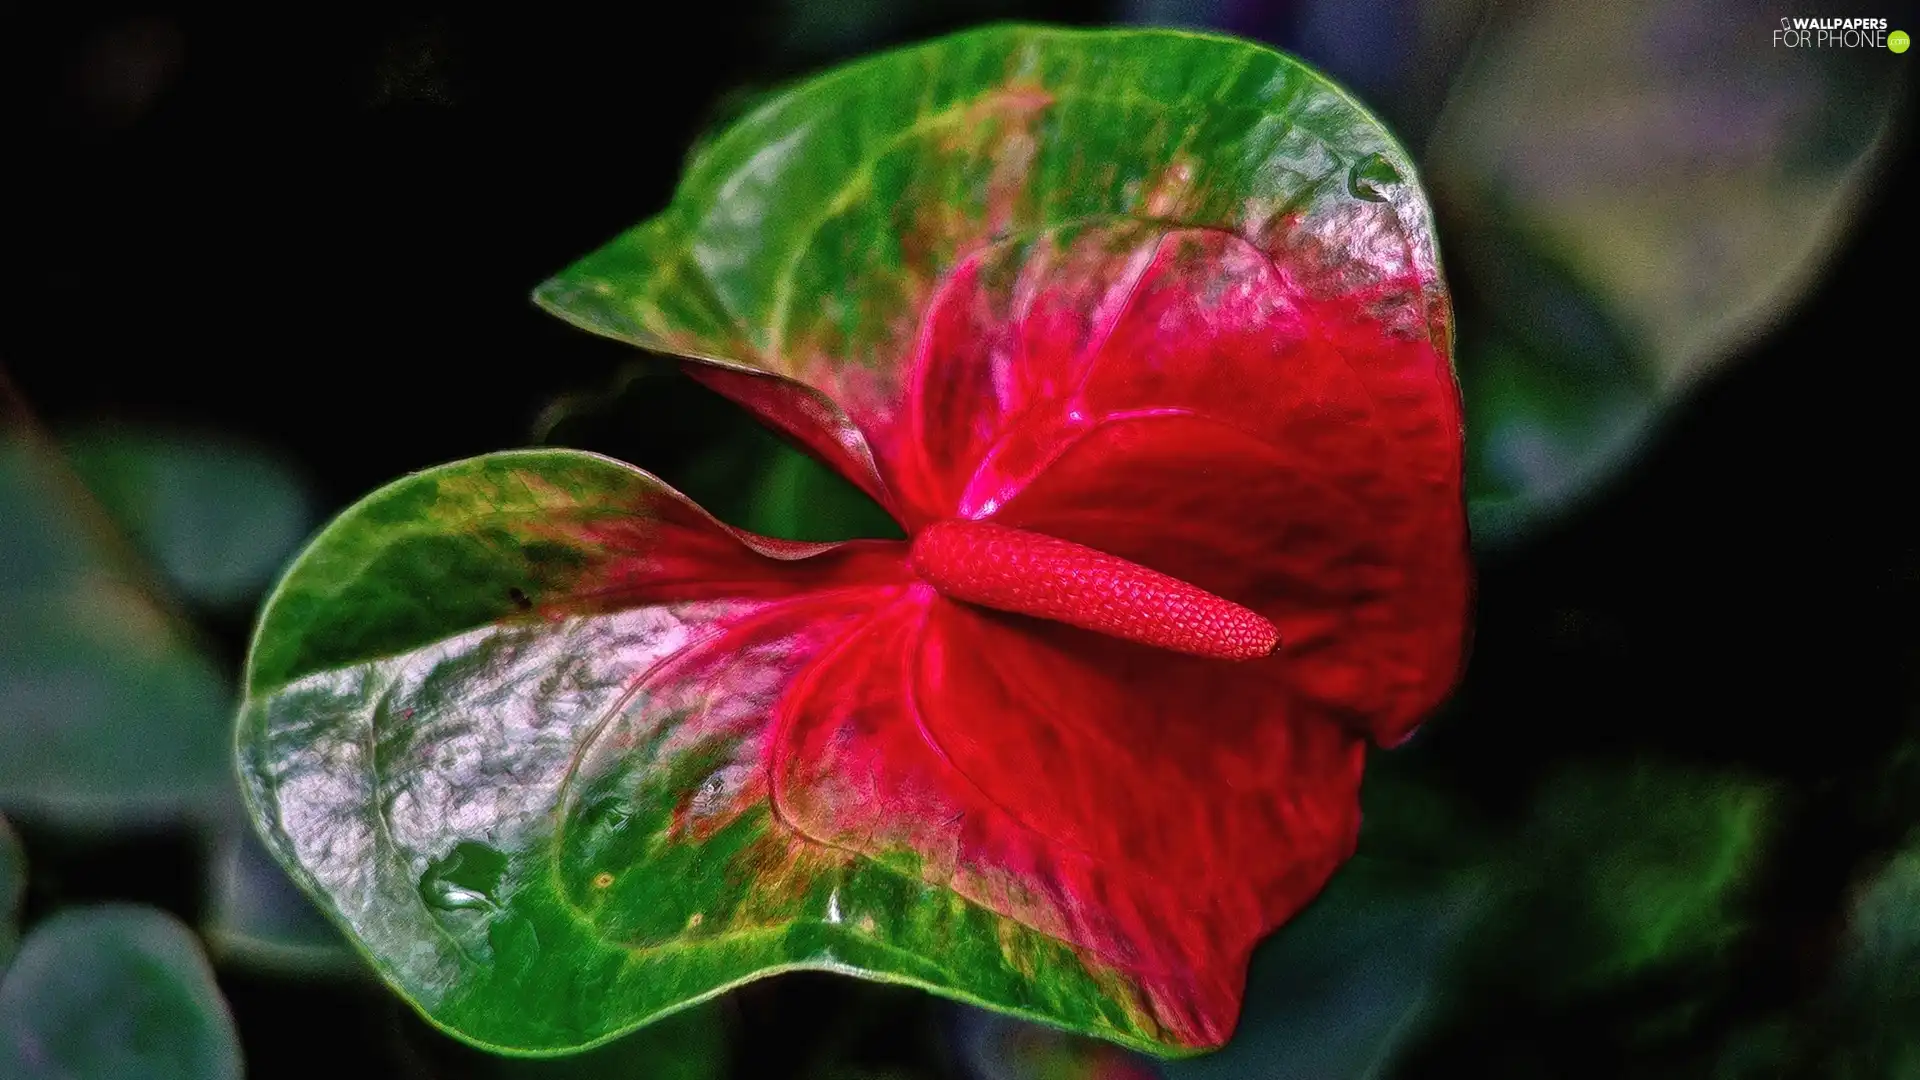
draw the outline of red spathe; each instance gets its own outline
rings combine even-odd
[[[895,514],[910,542],[811,547],[747,538],[749,551],[662,554],[630,580],[648,594],[701,593],[701,579],[751,580],[764,603],[867,605],[865,616],[833,619],[778,695],[765,760],[776,814],[802,836],[857,853],[917,853],[926,879],[1073,945],[1130,976],[1181,1042],[1214,1045],[1231,1033],[1252,944],[1310,900],[1355,845],[1364,741],[1399,742],[1453,685],[1463,657],[1469,596],[1458,392],[1446,353],[1444,303],[1414,265],[1361,282],[1323,270],[1304,246],[1297,271],[1230,232],[1129,223],[1053,231],[977,249],[935,288],[909,354],[893,369],[799,364],[800,381],[697,363],[688,369],[836,464]],[[1068,560],[1092,590],[1032,596],[1015,578],[1056,574]],[[982,564],[994,537],[1018,571]]]

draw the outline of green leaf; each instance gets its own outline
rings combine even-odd
[[[4,817],[0,817],[0,972],[4,972],[19,943],[19,915],[24,898],[26,869],[25,853],[18,838]]]
[[[242,1069],[237,1033],[207,962],[189,929],[161,911],[124,904],[60,912],[33,928],[0,985],[0,1074],[12,1080],[173,1080],[240,1080]]]
[[[1780,47],[1773,40],[1776,16],[1753,8],[1734,18],[1718,0],[1547,1],[1495,8],[1428,141],[1427,176],[1447,216],[1447,248],[1461,302],[1459,364],[1468,418],[1469,488],[1476,541],[1493,544],[1520,537],[1630,464],[1652,429],[1706,375],[1738,356],[1812,288],[1891,156],[1893,116],[1911,66],[1850,50]]]
[[[581,328],[655,351],[783,375],[817,388],[828,382],[856,396],[896,378],[932,289],[960,254],[992,240],[1068,225],[1130,218],[1228,230],[1266,247],[1300,242],[1305,221],[1340,252],[1312,272],[1358,276],[1371,269],[1359,239],[1391,237],[1392,260],[1438,282],[1430,219],[1410,160],[1376,119],[1305,64],[1243,41],[1165,30],[1080,31],[1003,24],[851,63],[778,95],[705,147],[690,164],[669,208],[539,286],[535,301]],[[1445,296],[1422,297],[1440,316]]]
[[[782,445],[754,470],[756,475],[742,527],[761,534],[796,540],[832,540],[858,537],[895,538],[901,533],[898,526],[878,505],[826,465],[799,450]]]
[[[185,636],[184,627],[110,538],[114,526],[49,448],[18,436],[0,442],[0,581],[9,603],[8,617],[0,622],[0,806],[16,812],[89,823],[213,812],[233,799],[227,722],[233,694],[216,666]]]
[[[232,608],[253,603],[311,530],[316,509],[308,492],[287,467],[255,448],[239,443],[124,428],[99,428],[63,440],[77,474],[180,594],[199,603]]]
[[[914,985],[1167,1053],[1157,1028],[1119,977],[1069,947],[928,882],[911,854],[874,860],[806,840],[774,819],[756,766],[769,686],[810,657],[808,633],[828,635],[848,613],[825,604],[791,637],[713,655],[700,651],[728,603],[648,604],[630,595],[607,611],[608,586],[626,566],[720,544],[718,525],[646,474],[605,458],[567,450],[496,453],[406,477],[366,498],[326,528],[270,597],[251,652],[239,733],[240,768],[249,804],[276,857],[371,959],[378,973],[440,1027],[481,1046],[543,1055],[595,1046],[752,978],[807,967]],[[661,665],[718,664],[728,680],[696,679],[687,690],[650,682],[646,695],[629,691]]]

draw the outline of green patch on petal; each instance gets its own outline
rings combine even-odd
[[[662,352],[773,371],[849,398],[895,386],[932,288],[961,255],[1000,237],[1123,218],[1229,230],[1269,249],[1308,235],[1349,248],[1343,274],[1376,264],[1380,254],[1359,249],[1372,237],[1391,234],[1408,245],[1394,254],[1426,278],[1442,306],[1430,220],[1412,162],[1378,121],[1317,72],[1280,53],[1232,39],[1161,30],[1084,31],[1007,24],[971,31],[850,64],[773,97],[700,149],[668,208],[539,286],[540,305],[588,330]]]

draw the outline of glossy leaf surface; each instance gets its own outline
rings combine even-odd
[[[15,1080],[122,1080],[131,1076],[161,1080],[239,1080],[243,1073],[237,1035],[212,973],[190,930],[157,909],[116,905],[60,912],[37,925],[0,981],[0,1075]]]
[[[1070,949],[922,881],[910,855],[872,861],[792,835],[767,807],[767,710],[787,678],[897,581],[861,585],[859,547],[824,553],[798,568],[759,553],[646,476],[604,459],[560,451],[499,455],[416,476],[384,490],[332,525],[285,580],[268,608],[251,664],[241,747],[256,809],[274,827],[277,852],[328,903],[388,978],[438,1022],[481,1042],[541,1051],[584,1046],[766,970],[803,966],[861,970],[1039,1012],[1129,1019]],[[783,587],[790,575],[829,585],[837,573],[847,586],[793,601]]]
[[[972,518],[1095,549],[1239,603],[1280,629],[1282,659],[1231,665],[955,601],[914,576],[902,543],[784,544],[725,528],[648,474],[577,452],[495,454],[408,478],[363,501],[317,539],[269,602],[250,659],[241,762],[275,851],[428,1015],[473,1041],[537,1052],[588,1045],[751,976],[807,965],[903,981],[1169,1055],[1219,1044],[1232,1029],[1252,943],[1308,901],[1353,846],[1364,737],[1397,742],[1448,689],[1461,659],[1467,590],[1458,403],[1448,360],[1450,334],[1425,205],[1402,154],[1353,102],[1295,62],[1243,43],[1178,34],[1080,33],[1013,27],[979,31],[853,65],[778,96],[697,153],[671,209],[541,288],[541,301],[584,326],[693,358],[686,369],[840,467],[911,534],[943,518]]]

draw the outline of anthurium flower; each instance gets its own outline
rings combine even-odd
[[[268,603],[251,656],[239,749],[253,807],[272,847],[397,987],[435,1021],[478,1043],[537,1053],[586,1046],[756,975],[809,966],[904,982],[1170,1055],[1216,1046],[1232,1032],[1251,946],[1310,900],[1355,844],[1364,744],[1398,742],[1448,690],[1461,660],[1468,596],[1458,397],[1429,213],[1403,153],[1353,101],[1297,62],[1247,43],[1175,33],[994,27],[857,63],[780,95],[697,153],[670,208],[540,287],[539,303],[587,329],[688,358],[685,369],[834,464],[893,515],[908,539],[798,545],[729,529],[643,471],[591,454],[543,449],[490,455],[410,476],[367,498],[317,538]]]

